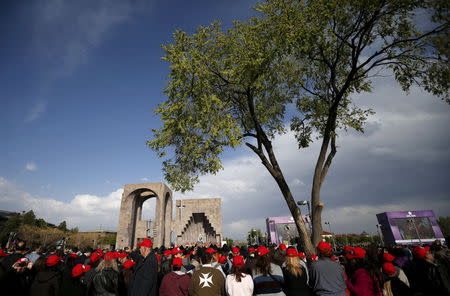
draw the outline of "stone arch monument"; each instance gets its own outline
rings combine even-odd
[[[171,242],[177,245],[188,243],[221,243],[222,224],[221,203],[221,198],[195,199],[185,199],[176,201],[176,220],[172,220],[173,206],[173,202],[172,191],[163,183],[144,183],[142,184],[125,184],[122,197],[119,218],[119,227],[116,242],[116,248],[121,249],[127,247],[135,247],[138,242],[145,238],[151,237],[154,241],[154,246],[162,246],[169,247]],[[150,198],[156,198],[155,219],[150,226],[148,221],[142,220],[142,207],[144,202]]]

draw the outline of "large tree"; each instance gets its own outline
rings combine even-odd
[[[424,1],[340,1],[336,0],[296,1],[270,0],[257,5],[257,9],[262,14],[243,23],[235,22],[231,29],[223,31],[218,24],[200,28],[192,35],[177,30],[172,44],[164,46],[166,60],[171,64],[170,80],[165,90],[168,99],[156,109],[164,124],[160,129],[154,129],[154,138],[147,143],[161,157],[165,157],[163,168],[166,180],[178,191],[191,190],[201,174],[215,173],[222,169],[220,155],[226,147],[235,147],[243,143],[258,156],[264,166],[276,182],[295,221],[305,249],[309,253],[314,253],[314,249],[291,191],[271,145],[275,135],[286,131],[286,109],[294,101],[299,114],[291,120],[291,128],[295,133],[300,148],[306,147],[317,136],[322,142],[314,174],[311,197],[314,244],[319,240],[322,232],[320,190],[336,153],[337,132],[341,129],[352,128],[363,132],[363,123],[372,110],[362,110],[351,102],[351,93],[371,90],[372,76],[388,68],[406,91],[414,82],[437,95],[448,94],[448,68],[443,67],[449,59],[438,49],[447,49],[442,44],[446,38],[442,33],[448,29],[447,15],[435,9],[429,12],[438,22],[424,29],[417,28],[413,16],[414,12],[429,9],[432,3]],[[441,11],[446,4],[440,1],[434,1]],[[430,75],[432,66],[434,72],[442,75]]]

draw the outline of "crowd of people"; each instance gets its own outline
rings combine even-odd
[[[82,250],[57,248],[45,251],[41,246],[29,247],[23,240],[7,251],[0,249],[0,279],[1,295],[57,296],[62,295],[73,296],[158,296],[249,296],[253,295],[320,296],[334,295],[339,296],[450,296],[450,264],[448,248],[437,241],[430,246],[396,246],[388,249],[373,245],[365,247],[345,246],[336,250],[326,242],[321,242],[316,246],[317,254],[307,255],[296,247],[283,245],[223,246],[198,244],[164,248],[154,248],[151,239],[144,239],[133,251],[130,247],[123,250],[100,249],[96,250],[88,248]]]

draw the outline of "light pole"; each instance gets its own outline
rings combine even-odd
[[[311,221],[312,223],[311,219],[312,219],[311,215],[310,204],[308,200],[301,200],[303,201],[299,201],[296,203],[300,206],[302,206],[306,205],[308,210],[309,223],[310,235],[312,235],[312,228]]]
[[[335,251],[335,243],[333,234],[331,229],[331,225],[330,222],[324,222],[325,225],[328,225],[330,233],[332,238],[333,248]]]

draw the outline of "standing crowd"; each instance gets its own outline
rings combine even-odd
[[[61,249],[44,250],[39,246],[28,248],[25,242],[19,242],[13,249],[6,251],[0,249],[0,295],[41,296],[180,296],[249,296],[253,295],[320,296],[450,296],[450,262],[448,249],[438,241],[429,246],[382,248],[372,245],[365,248],[348,246],[335,250],[327,242],[320,242],[317,246],[317,255],[306,256],[304,252],[292,246],[281,245],[236,247],[210,245],[180,246],[170,249],[154,248],[151,239],[145,239],[133,250],[127,248],[123,250],[65,250]]]

